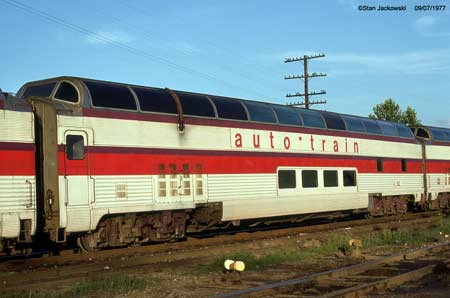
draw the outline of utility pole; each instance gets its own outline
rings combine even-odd
[[[292,75],[284,77],[285,80],[292,79],[303,79],[304,83],[304,93],[287,94],[286,97],[303,97],[305,102],[290,103],[287,105],[304,105],[306,109],[309,109],[310,105],[317,104],[325,104],[326,102],[325,100],[315,101],[310,101],[308,97],[316,95],[326,94],[326,91],[322,90],[319,92],[309,92],[308,88],[308,84],[309,78],[320,77],[326,76],[326,73],[318,73],[314,72],[311,74],[308,73],[308,60],[312,59],[325,57],[325,54],[320,54],[316,55],[305,55],[302,57],[290,58],[286,58],[284,62],[286,63],[293,62],[302,61],[303,65],[304,75]]]

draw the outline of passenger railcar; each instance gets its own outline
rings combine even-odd
[[[447,208],[450,200],[450,129],[419,126],[411,129],[404,125],[360,117],[232,98],[69,77],[59,77],[25,84],[15,97],[0,98],[0,242],[4,251],[25,247],[34,239],[47,238],[53,242],[65,242],[68,237],[77,237],[80,246],[86,250],[153,241],[164,241],[184,236],[186,231],[199,231],[224,223],[239,224],[240,220],[259,219],[336,211],[364,211],[376,216],[406,212],[409,206],[416,205],[426,208]]]

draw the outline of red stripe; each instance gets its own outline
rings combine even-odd
[[[378,173],[376,158],[360,157],[356,159],[352,157],[336,156],[332,158],[325,158],[320,156],[304,155],[291,156],[281,155],[276,156],[236,155],[200,155],[144,154],[99,152],[86,154],[86,159],[89,163],[89,167],[81,161],[69,161],[64,165],[64,153],[60,151],[59,160],[59,174],[76,175],[154,175],[160,173],[160,166],[164,165],[164,173],[171,173],[170,164],[175,165],[176,171],[182,173],[183,165],[187,164],[191,173],[196,172],[197,166],[201,164],[201,172],[207,174],[222,174],[275,173],[277,168],[282,166],[303,167],[356,167],[360,173]],[[395,173],[399,174],[406,173],[422,173],[422,168],[421,160],[407,160],[407,172],[401,172],[401,159],[384,159],[384,173]],[[443,172],[445,166],[443,162],[429,162],[428,166],[429,172]],[[446,161],[446,166],[450,168],[450,162]]]
[[[65,161],[65,152],[59,152],[59,175],[154,175],[159,173],[159,168],[162,163],[165,167],[165,172],[170,174],[170,165],[174,163],[177,172],[182,172],[183,165],[188,164],[190,173],[197,172],[197,165],[201,165],[201,172],[206,174],[267,173],[275,173],[277,168],[281,166],[312,167],[356,167],[360,173],[377,173],[375,158],[363,157],[356,159],[351,157],[335,156],[331,158],[326,158],[315,156],[280,157],[231,155],[183,155],[161,154],[133,154],[111,153],[96,153],[86,154],[86,159],[82,161]],[[9,150],[1,150],[0,175],[35,175],[34,151]],[[448,173],[450,166],[450,161],[434,161],[427,161],[427,173]],[[394,173],[401,174],[401,159],[384,159],[384,173]],[[407,173],[422,173],[422,166],[420,160],[407,160]]]
[[[432,173],[449,174],[450,174],[450,160],[427,160],[426,163],[426,172],[430,174]]]
[[[0,150],[0,176],[14,176],[19,175],[30,176],[35,175],[35,155],[34,151],[14,150]]]
[[[240,121],[236,121],[190,117],[189,116],[185,118],[185,124],[220,127],[235,128],[252,129],[276,131],[310,134],[315,134],[333,136],[354,138],[378,140],[405,143],[418,143],[415,139],[374,135],[344,131],[325,129],[321,129],[300,127],[286,126],[270,124],[253,123]],[[102,110],[91,108],[83,108],[83,115],[90,117],[116,119],[146,121],[170,123],[177,123],[177,116],[165,115],[158,114],[118,111]]]
[[[5,104],[4,101],[5,100],[0,100],[0,109],[4,109]]]

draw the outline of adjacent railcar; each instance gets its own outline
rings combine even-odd
[[[9,252],[9,247],[17,247],[17,243],[30,243],[35,232],[37,218],[36,215],[36,184],[35,155],[36,149],[34,139],[34,117],[30,110],[27,112],[6,108],[6,94],[0,93],[0,253],[5,250]]]
[[[46,235],[54,242],[65,242],[68,236],[75,236],[84,249],[166,240],[184,236],[186,230],[197,231],[225,223],[238,224],[240,220],[280,217],[336,211],[362,210],[376,216],[406,212],[409,205],[442,208],[448,207],[450,196],[450,134],[448,129],[421,127],[414,128],[415,135],[406,125],[348,115],[290,107],[247,100],[70,77],[61,77],[24,84],[18,93],[18,98],[2,100],[1,117],[0,145],[2,156],[0,194],[0,235],[4,247],[12,247],[21,241],[27,243],[31,238]]]

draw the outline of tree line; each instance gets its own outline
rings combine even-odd
[[[369,113],[369,118],[396,122],[414,126],[415,125],[420,125],[421,121],[417,117],[417,113],[412,107],[408,106],[406,110],[402,110],[399,105],[395,101],[388,97],[383,103],[377,104],[373,107],[373,113]]]

